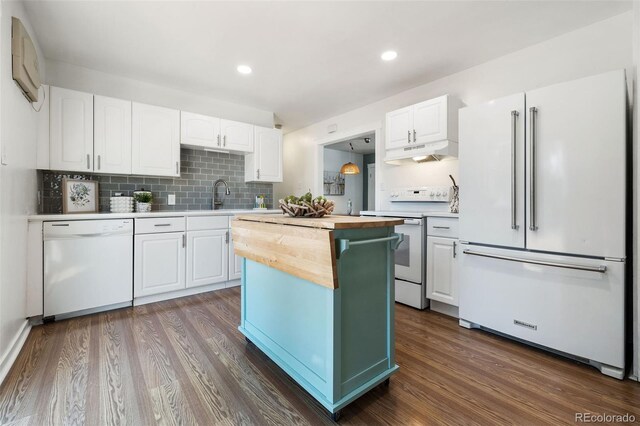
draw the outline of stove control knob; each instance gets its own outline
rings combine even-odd
[[[441,196],[441,192],[439,190],[436,195],[439,197]]]

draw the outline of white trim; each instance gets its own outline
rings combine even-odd
[[[10,370],[13,364],[17,358],[28,336],[31,329],[29,322],[25,319],[22,326],[14,338],[8,349],[0,360],[0,385],[3,382]]]
[[[632,320],[631,324],[633,339],[633,352],[629,377],[634,380],[639,380],[640,372],[640,264],[639,260],[640,244],[639,230],[640,216],[640,193],[640,154],[638,146],[640,139],[640,96],[640,53],[640,5],[637,1],[633,3],[633,55],[635,70],[630,79],[632,84],[631,98],[632,118],[632,181],[631,185],[632,197],[632,236],[633,256],[626,261],[632,262],[632,299]]]
[[[213,284],[188,288],[170,292],[134,298],[133,302],[133,306],[137,306],[173,299],[217,290],[221,290],[227,287],[228,282],[222,282]]]
[[[376,121],[368,124],[356,127],[314,140],[315,150],[315,163],[312,192],[319,194],[323,192],[324,155],[323,151],[326,146],[355,138],[364,134],[375,133],[375,161],[376,167],[375,172],[376,186],[381,180],[381,168],[384,156],[384,142],[381,122]],[[379,209],[380,198],[376,187],[375,208]]]

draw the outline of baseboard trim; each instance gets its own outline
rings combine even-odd
[[[138,297],[134,298],[133,303],[134,306],[138,306],[177,298],[198,294],[211,291],[221,290],[226,287],[226,282],[188,288],[170,292],[153,295]]]
[[[2,356],[0,359],[0,384],[2,384],[18,356],[28,336],[31,329],[31,325],[27,319],[25,319],[23,325],[14,338],[7,351]]]

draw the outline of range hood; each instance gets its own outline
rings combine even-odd
[[[412,163],[418,163],[430,161],[439,161],[446,158],[457,158],[458,154],[458,146],[457,142],[449,140],[443,140],[436,142],[424,143],[386,151],[385,162],[390,164],[397,165]]]

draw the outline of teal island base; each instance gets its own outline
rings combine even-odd
[[[331,241],[334,245],[335,267],[338,286],[333,289],[244,257],[243,262],[240,330],[248,340],[267,355],[336,418],[342,408],[375,387],[385,382],[398,370],[394,354],[394,288],[393,251],[403,236],[393,233],[393,226],[375,228],[334,230]]]

